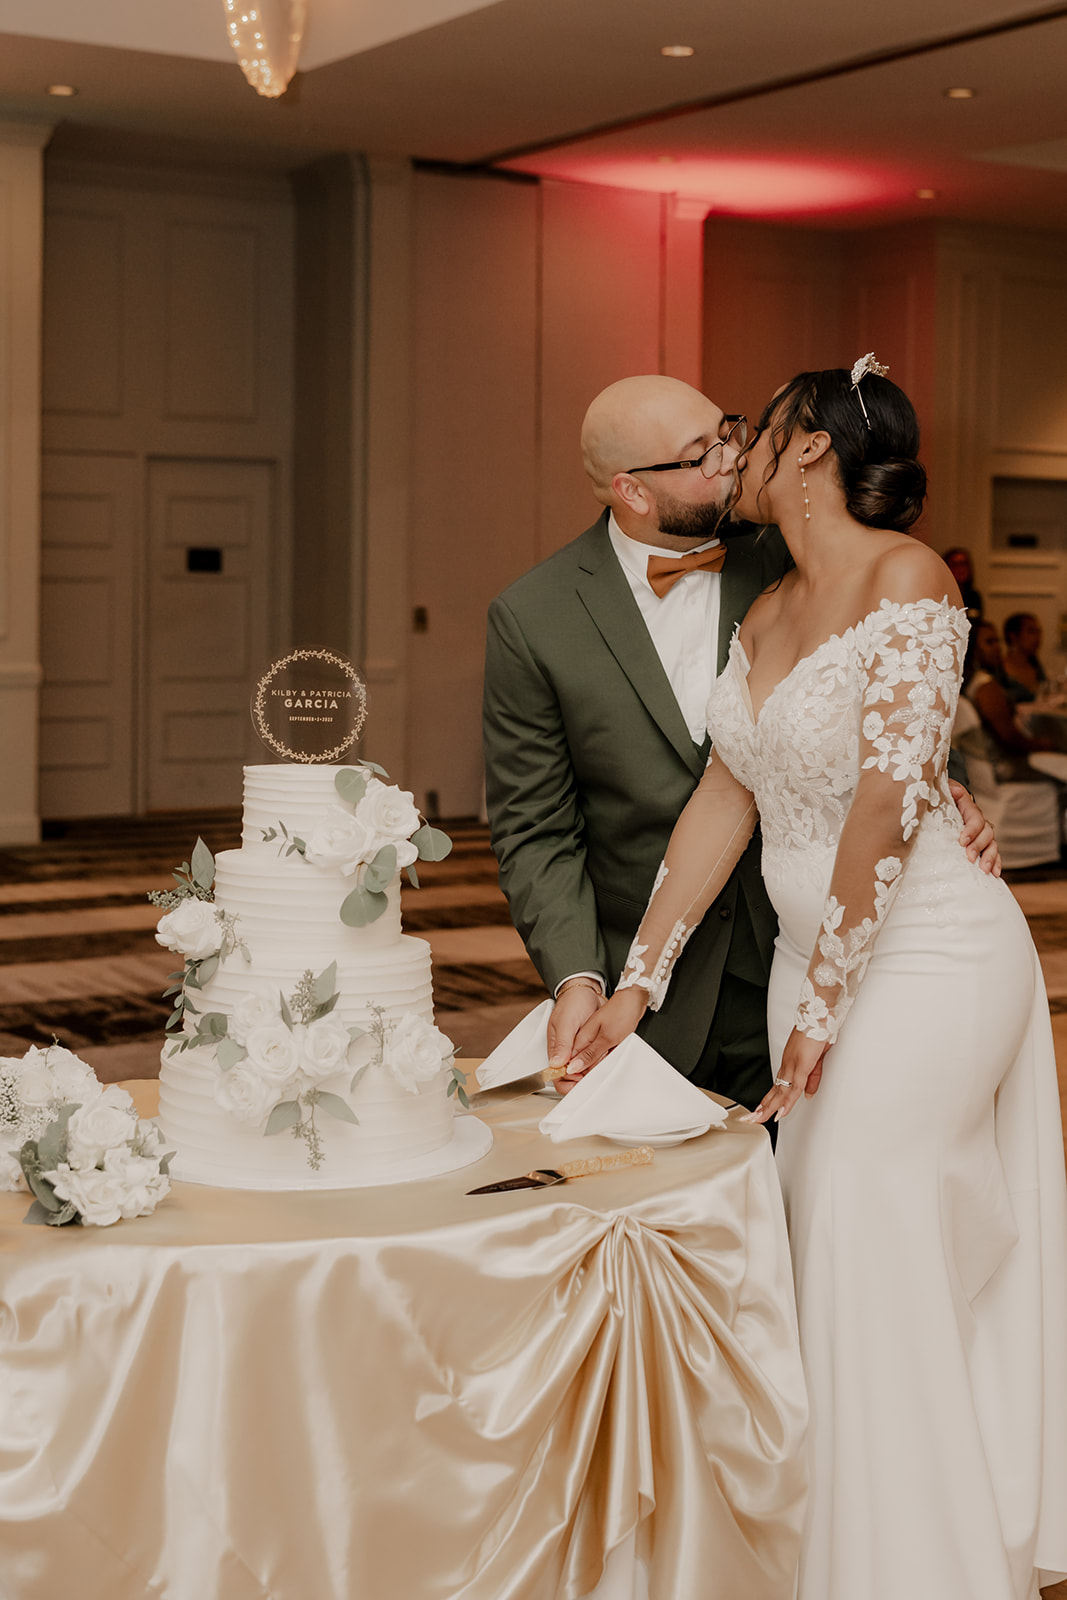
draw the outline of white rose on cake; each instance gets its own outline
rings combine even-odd
[[[286,1096],[279,1093],[278,1086],[264,1078],[257,1069],[246,1061],[242,1061],[227,1071],[219,1074],[215,1082],[214,1097],[220,1107],[240,1121],[257,1127],[265,1121],[276,1104]]]
[[[156,939],[163,947],[179,952],[191,960],[201,960],[218,953],[222,943],[222,928],[217,919],[213,904],[189,896],[180,905],[163,916],[157,926]]]
[[[283,1022],[277,1021],[252,1028],[245,1038],[246,1062],[237,1066],[247,1065],[255,1070],[262,1080],[273,1087],[276,1099],[284,1098],[284,1091],[294,1083],[300,1064],[300,1049],[294,1034]]]
[[[100,1163],[109,1149],[136,1136],[138,1118],[132,1100],[127,1092],[112,1084],[89,1097],[70,1118],[67,1126],[68,1138],[67,1166],[79,1172],[88,1172]]]
[[[410,1012],[402,1017],[392,1028],[384,1049],[383,1063],[401,1085],[410,1093],[417,1092],[419,1084],[431,1081],[442,1069],[453,1053],[453,1045],[442,1032]]]
[[[234,1006],[227,1029],[228,1036],[237,1043],[244,1045],[250,1032],[256,1028],[277,1023],[277,1006],[264,996],[253,992],[249,992],[242,995]]]
[[[372,848],[368,854],[368,830],[358,816],[337,806],[329,806],[320,824],[309,833],[305,842],[304,859],[316,865],[339,869],[348,875],[375,852]]]
[[[397,786],[383,784],[379,779],[372,777],[363,796],[356,806],[356,818],[367,830],[368,840],[367,860],[372,859],[379,849],[387,845],[396,845],[398,867],[410,866],[417,858],[417,848],[410,843],[410,837],[421,825],[418,811],[414,804],[413,793],[400,790]]]
[[[334,1011],[309,1023],[304,1030],[301,1042],[301,1068],[305,1075],[314,1082],[319,1082],[337,1073],[346,1062],[351,1041],[347,1026]]]

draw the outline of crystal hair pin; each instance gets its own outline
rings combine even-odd
[[[856,361],[851,370],[852,387],[857,394],[868,429],[872,428],[870,421],[859,385],[862,378],[870,373],[879,376],[886,376],[889,370],[888,366],[879,363],[872,352],[869,352]]]

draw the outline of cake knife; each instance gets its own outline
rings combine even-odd
[[[623,1151],[616,1154],[563,1163],[556,1169],[538,1169],[516,1177],[480,1187],[467,1192],[470,1196],[527,1188],[542,1188],[565,1182],[570,1179],[629,1167],[649,1164],[654,1159],[654,1151],[650,1146],[644,1145],[634,1149]]]

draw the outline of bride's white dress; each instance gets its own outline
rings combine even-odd
[[[1056,1074],[1047,1004],[1033,943],[1010,889],[967,861],[944,777],[966,620],[942,600],[900,606],[887,603],[800,662],[753,715],[744,650],[736,637],[708,707],[714,750],[759,805],[766,885],[781,921],[768,1002],[775,1065],[793,1026],[833,1042],[819,1090],[780,1124],[778,1158],[788,1214],[810,1405],[810,1498],[798,1590],[801,1600],[1037,1600],[1038,1587],[1067,1573],[1067,1201]],[[668,906],[672,930],[658,966],[661,987],[689,929],[690,916]]]

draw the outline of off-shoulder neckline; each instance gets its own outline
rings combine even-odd
[[[801,668],[809,664],[832,644],[845,644],[877,617],[886,611],[898,613],[919,609],[961,619],[966,625],[967,617],[965,608],[950,604],[945,596],[940,600],[925,598],[913,601],[897,602],[884,598],[874,608],[843,631],[832,633],[806,655],[800,658],[786,674],[773,686],[764,699],[757,713],[754,709],[748,681],[752,665],[740,637],[740,621],[736,624],[731,641],[731,652],[736,649],[744,661],[744,671],[741,676],[747,708],[754,727],[758,725],[768,704]]]

